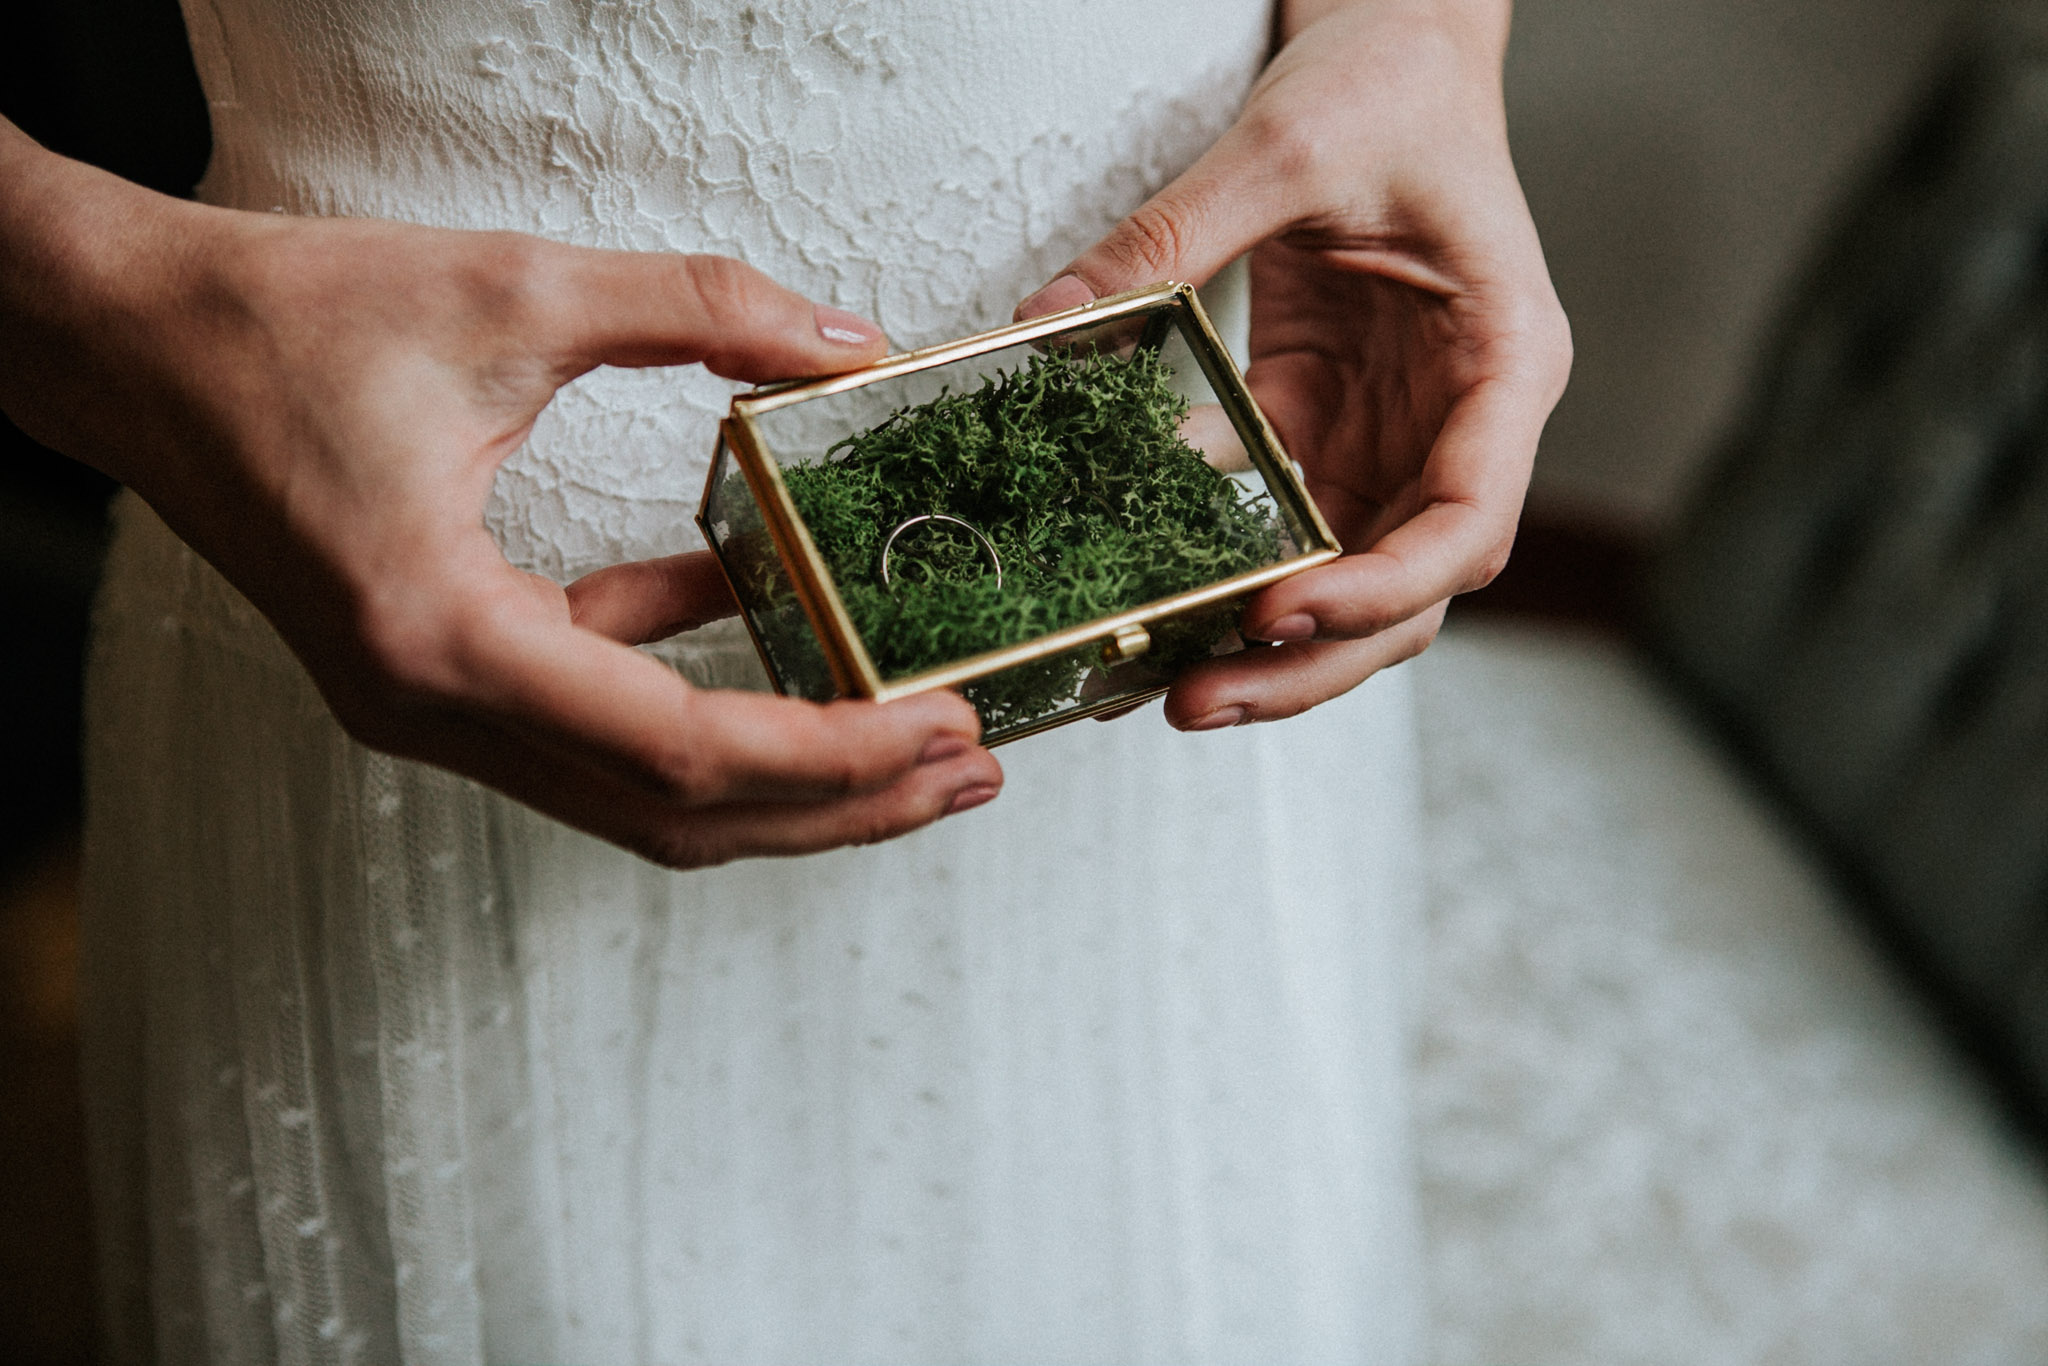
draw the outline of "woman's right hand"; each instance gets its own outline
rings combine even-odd
[[[947,692],[887,704],[806,701],[696,688],[631,646],[735,610],[708,552],[611,567],[564,588],[509,565],[481,520],[494,474],[560,386],[598,366],[702,365],[749,382],[850,369],[879,357],[886,343],[872,324],[814,305],[728,258],[592,251],[521,236],[233,212],[167,199],[47,152],[0,120],[0,406],[29,434],[126,482],[268,617],[303,663],[343,726],[366,745],[464,773],[551,815],[668,865],[690,866],[884,840],[995,796],[1002,778],[969,705]]]

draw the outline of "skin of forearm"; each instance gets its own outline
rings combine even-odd
[[[117,456],[151,415],[115,410],[91,397],[131,389],[114,381],[116,371],[142,361],[133,351],[161,302],[183,286],[190,262],[185,219],[198,209],[48,151],[4,120],[0,120],[0,409],[37,440],[125,480]]]
[[[1505,53],[1513,0],[1282,0],[1280,16],[1280,38],[1283,43],[1318,21],[1344,9],[1369,9],[1391,16],[1402,14],[1451,34],[1462,44],[1469,44],[1496,64]]]

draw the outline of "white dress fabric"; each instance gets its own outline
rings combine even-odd
[[[444,773],[370,753],[346,739],[268,625],[135,500],[120,504],[92,666],[85,927],[86,1069],[111,1363],[989,1363],[1408,1362],[1420,1353],[1420,1293],[1403,1075],[1416,896],[1414,751],[1405,680],[1395,673],[1304,719],[1220,734],[1177,736],[1151,710],[1112,724],[1081,723],[1003,751],[1009,786],[998,803],[887,846],[684,874],[663,872]],[[242,208],[516,229],[589,245],[732,253],[917,345],[981,329],[1197,154],[1228,125],[1263,57],[1270,15],[1252,0],[758,0],[297,0],[186,0],[217,143],[203,198]],[[621,559],[684,550],[727,386],[696,371],[598,372],[563,393],[498,479],[490,522],[516,564],[563,579]],[[699,682],[759,686],[745,638],[726,630],[665,651]]]

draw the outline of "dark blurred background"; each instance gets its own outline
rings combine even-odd
[[[0,418],[0,610],[4,610],[12,663],[0,680],[0,726],[4,726],[5,762],[0,767],[0,850],[11,860],[71,819],[77,803],[76,726],[79,657],[85,610],[96,578],[104,508],[113,486],[93,471],[44,450]],[[186,194],[203,170],[209,146],[204,104],[185,48],[178,8],[167,0],[91,0],[87,3],[23,0],[11,9],[11,39],[0,44],[0,112],[46,145],[168,193]]]
[[[92,1306],[76,1059],[74,929],[80,675],[87,614],[102,551],[110,481],[35,444],[0,417],[0,661],[0,1046],[0,1254],[0,1361],[46,1366],[89,1361]],[[185,194],[202,173],[209,149],[206,115],[173,0],[15,0],[0,28],[0,112],[46,145],[168,193]]]
[[[1505,616],[1630,644],[1745,770],[1778,821],[1821,848],[1899,967],[2028,1125],[2048,1110],[2048,795],[2047,647],[2048,578],[2038,572],[2048,415],[2048,193],[2048,68],[2029,14],[1986,29],[1983,6],[1935,0],[1523,0],[1508,69],[1517,159],[1578,343],[1574,380],[1547,434],[1517,552],[1498,584],[1459,603],[1453,622]],[[0,675],[0,1166],[0,1362],[69,1363],[89,1360],[90,1264],[79,1134],[73,992],[79,668],[110,486],[0,424],[0,599],[7,639]],[[0,53],[0,111],[50,146],[174,195],[196,182],[208,153],[205,113],[173,0],[17,0]]]

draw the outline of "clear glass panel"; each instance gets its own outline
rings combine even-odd
[[[1181,428],[1181,434],[1212,466],[1231,475],[1249,497],[1265,497],[1267,490],[1265,478],[1252,462],[1245,445],[1196,358],[1190,339],[1190,324],[1182,323],[1166,334],[1159,346],[1161,357],[1174,376],[1175,391],[1187,400],[1190,408]],[[1291,559],[1303,553],[1303,547],[1315,543],[1320,538],[1299,520],[1287,499],[1269,499],[1277,513],[1281,536],[1281,559]]]
[[[885,682],[897,682],[1197,590],[1298,556],[1300,536],[1272,499],[1169,306],[1152,313],[1091,326],[1036,345],[1014,346],[760,413],[755,420],[763,446],[777,463],[862,641]],[[1102,639],[970,681],[960,688],[981,710],[991,739],[1159,688],[1188,663],[1240,645],[1235,635],[1236,602],[1149,625],[1150,651],[1130,663],[1106,665]]]
[[[788,570],[778,554],[756,498],[723,439],[715,456],[703,513],[705,536],[720,558],[773,679],[783,692],[816,701],[828,700],[836,695],[834,680],[817,637],[795,593]]]

